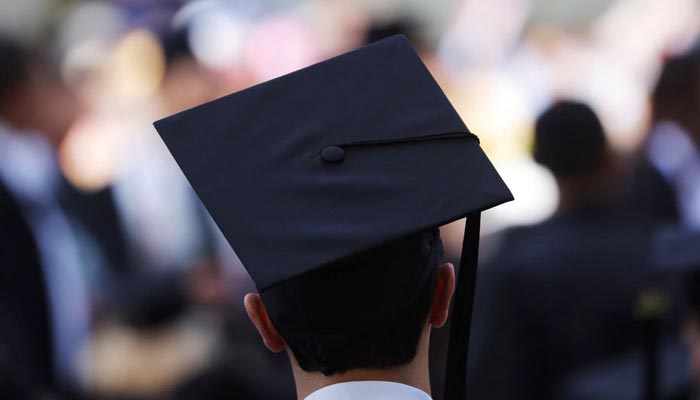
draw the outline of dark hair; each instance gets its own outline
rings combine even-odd
[[[171,68],[174,64],[183,59],[188,59],[193,57],[192,49],[189,43],[188,32],[184,27],[179,29],[169,30],[162,35],[161,42],[164,53],[166,65],[167,68]]]
[[[364,43],[368,44],[399,34],[406,36],[409,41],[418,49],[423,49],[427,47],[420,34],[420,27],[415,21],[403,18],[405,19],[400,19],[385,21],[378,21],[370,25],[365,35]]]
[[[7,101],[11,100],[14,95],[16,89],[22,86],[28,80],[29,74],[30,57],[28,52],[17,43],[11,39],[0,37],[0,107],[4,106]]]
[[[563,101],[555,104],[548,109],[537,119],[535,130],[534,153],[535,161],[549,169],[555,176],[580,175],[592,172],[599,165],[607,145],[605,135],[601,123],[592,109],[585,104],[571,101]]]
[[[673,119],[685,118],[687,113],[695,112],[700,98],[700,51],[696,48],[690,52],[667,59],[664,64],[651,96],[651,100],[654,120]]]
[[[437,267],[443,255],[442,245],[437,228],[391,242],[267,290],[261,294],[272,321],[293,353],[300,367],[307,372],[321,371],[325,376],[356,368],[385,368],[407,364],[415,358],[419,341],[431,307],[435,288]]]

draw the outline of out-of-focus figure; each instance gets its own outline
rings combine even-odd
[[[652,127],[643,150],[642,159],[637,167],[631,182],[626,208],[640,217],[648,218],[660,223],[679,223],[689,226],[700,226],[700,150],[700,71],[700,49],[696,49],[688,53],[668,59],[664,65],[652,95]]]
[[[534,158],[554,174],[559,191],[559,206],[555,215],[545,222],[532,226],[511,228],[491,238],[490,248],[485,248],[485,262],[479,273],[475,306],[474,340],[471,349],[469,388],[473,399],[552,399],[559,380],[580,367],[623,351],[639,341],[640,329],[632,314],[637,296],[643,285],[642,269],[647,261],[646,251],[650,234],[644,226],[621,218],[615,206],[615,189],[619,175],[609,150],[601,124],[592,110],[584,104],[569,101],[556,104],[539,117],[536,124]]]
[[[655,234],[652,249],[652,268],[651,275],[661,281],[681,278],[683,283],[678,289],[676,295],[682,298],[682,316],[683,326],[682,333],[683,345],[680,349],[683,357],[681,365],[668,365],[669,351],[667,347],[660,346],[654,349],[657,353],[657,373],[655,385],[663,391],[669,380],[677,380],[678,375],[685,379],[681,390],[675,390],[673,399],[686,400],[697,399],[700,392],[700,287],[700,251],[698,245],[700,241],[700,230],[675,227],[663,227]]]
[[[33,395],[79,388],[81,384],[77,357],[88,336],[90,312],[88,269],[99,265],[99,257],[90,257],[90,237],[75,224],[60,206],[57,197],[61,176],[55,156],[55,147],[78,113],[77,101],[64,86],[50,63],[35,56],[11,40],[1,39],[0,44],[0,170],[0,347],[3,380],[20,392],[26,389]]]
[[[199,262],[211,253],[213,234],[209,218],[182,174],[178,171],[173,160],[151,126],[143,125],[144,132],[131,135],[132,139],[128,146],[131,150],[123,172],[117,179],[114,186],[114,195],[127,233],[128,241],[134,261],[141,269],[162,270],[175,268],[183,269]],[[207,80],[207,74],[203,67],[197,64],[189,50],[185,32],[176,32],[168,35],[163,42],[166,60],[166,70],[161,90],[164,113],[175,112],[212,99],[214,88],[213,82]]]
[[[237,274],[242,267],[148,121],[137,124],[125,124],[136,131],[123,132],[128,150],[123,165],[112,184],[98,193],[107,193],[108,202],[97,202],[96,193],[76,193],[72,201],[83,206],[82,215],[109,215],[112,209],[123,229],[125,254],[120,255],[129,264],[116,270],[111,279],[109,303],[85,358],[91,366],[89,385],[91,392],[100,396],[149,398],[171,395],[175,398],[217,398],[243,395],[246,385],[276,373],[285,378],[264,392],[268,397],[279,398],[293,391],[293,383],[288,376],[288,364],[279,372],[280,360],[263,353],[255,332],[236,303],[252,283],[247,275]],[[139,122],[145,114],[174,113],[212,99],[220,89],[219,77],[197,61],[191,52],[187,28],[175,29],[168,27],[158,32],[165,62],[163,78],[155,97],[143,100],[154,108],[132,113],[130,117]],[[87,218],[96,228],[105,230],[104,223],[95,218]],[[113,236],[118,226],[109,226]]]

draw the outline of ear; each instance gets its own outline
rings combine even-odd
[[[268,313],[263,303],[259,294],[255,293],[248,293],[244,298],[244,305],[249,318],[259,333],[266,347],[271,351],[275,353],[281,352],[286,347],[282,337],[270,320]]]
[[[435,291],[433,299],[431,312],[429,321],[432,326],[438,328],[442,327],[446,322],[448,317],[450,304],[455,288],[455,272],[453,264],[449,263],[445,263],[438,267],[438,273]]]

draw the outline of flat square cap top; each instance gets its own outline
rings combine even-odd
[[[512,199],[511,194],[471,134],[404,36],[395,36],[155,122],[156,127],[166,145],[261,291],[329,264],[403,236],[443,224]]]

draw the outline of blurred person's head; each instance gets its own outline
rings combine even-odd
[[[29,128],[32,122],[32,117],[35,107],[33,83],[33,78],[31,70],[32,61],[28,51],[12,39],[0,37],[0,119],[13,128],[20,130]]]
[[[0,98],[0,118],[11,127],[19,131],[30,130],[42,134],[55,145],[59,144],[78,115],[80,108],[76,97],[64,83],[60,75],[58,67],[53,61],[34,52],[9,39],[0,39]]]
[[[443,77],[442,66],[439,59],[435,56],[435,46],[423,34],[421,25],[417,21],[406,18],[395,18],[397,19],[381,20],[375,21],[368,26],[364,36],[363,44],[368,44],[397,35],[404,35],[412,44],[433,75],[440,81]]]
[[[603,200],[608,196],[615,173],[604,131],[600,120],[590,107],[582,103],[571,101],[562,101],[553,105],[540,115],[536,122],[533,154],[535,161],[545,167],[555,176],[560,192],[560,208],[569,208]]]
[[[697,142],[700,137],[700,97],[700,52],[696,50],[666,60],[652,93],[651,99],[653,116],[653,121],[657,122],[666,120],[678,123],[692,135]]]
[[[372,43],[399,34],[406,36],[408,39],[420,53],[427,51],[428,47],[419,32],[419,27],[416,22],[406,19],[394,19],[396,20],[380,21],[376,21],[368,26],[364,42],[366,44]]]
[[[162,101],[168,113],[178,112],[210,100],[215,96],[216,90],[215,80],[212,73],[199,63],[194,56],[190,46],[186,29],[181,29],[169,32],[161,39],[165,60],[165,72],[160,91]]]
[[[425,368],[425,381],[420,384],[429,388],[427,380],[428,343],[430,327],[440,327],[445,323],[454,286],[454,270],[452,264],[441,264],[442,246],[438,229],[431,229],[389,243],[266,290],[261,295],[249,294],[245,299],[246,310],[268,349],[276,353],[286,349],[291,362],[298,392],[301,386],[316,388],[342,380],[390,380],[404,383],[420,375],[420,368]]]
[[[34,121],[31,128],[42,135],[57,147],[63,140],[70,129],[79,117],[83,110],[82,106],[76,94],[66,85],[61,76],[58,65],[52,60],[45,58],[39,58],[40,62],[34,69],[36,75],[34,89],[35,93]]]

